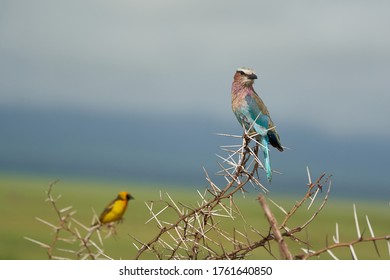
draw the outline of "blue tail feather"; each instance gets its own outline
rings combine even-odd
[[[270,162],[269,149],[268,142],[266,138],[262,137],[261,140],[261,148],[263,152],[264,158],[264,165],[266,172],[268,181],[271,183],[272,177],[272,172]]]

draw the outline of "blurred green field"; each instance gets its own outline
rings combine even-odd
[[[3,219],[0,225],[0,259],[47,259],[46,250],[23,238],[26,236],[48,244],[52,239],[52,232],[49,227],[37,221],[36,217],[55,223],[55,214],[49,203],[45,202],[47,189],[53,178],[1,174],[0,179],[0,208]],[[98,213],[114,198],[119,191],[125,190],[130,192],[136,198],[130,202],[124,222],[117,227],[118,235],[114,238],[109,238],[104,241],[104,250],[106,254],[115,259],[133,259],[136,252],[128,233],[146,242],[150,240],[158,231],[156,224],[152,222],[144,224],[150,217],[145,201],[159,199],[159,188],[142,184],[128,183],[111,183],[99,181],[85,180],[63,179],[54,186],[54,195],[62,195],[57,204],[61,207],[72,206],[77,212],[74,217],[85,224],[90,225],[93,214],[92,208]],[[307,230],[302,232],[297,236],[310,242],[314,249],[320,249],[326,246],[326,241],[331,242],[335,231],[335,223],[339,223],[340,239],[345,242],[357,239],[352,204],[356,204],[359,217],[360,228],[366,237],[370,235],[366,222],[365,214],[369,217],[376,236],[382,236],[390,233],[390,208],[388,203],[371,201],[347,201],[333,200],[332,195],[324,209],[309,226]],[[256,196],[251,194],[244,197],[237,195],[236,201],[246,219],[246,224],[238,218],[234,221],[224,218],[220,221],[222,225],[229,233],[234,228],[246,231],[251,238],[256,238],[256,234],[250,231],[250,224],[267,235],[268,226],[261,208],[256,200]],[[378,245],[380,256],[376,253],[373,243],[363,243],[355,246],[355,250],[359,259],[390,259],[386,241],[379,241]],[[162,193],[168,192],[175,201],[180,201],[187,205],[196,206],[199,199],[196,189],[173,187],[168,186],[161,189]],[[291,228],[304,223],[322,201],[318,200],[311,211],[306,211],[307,206],[301,209],[288,225]],[[291,208],[300,197],[285,197],[277,196],[271,198],[287,210]],[[260,248],[253,252],[250,259],[272,259],[264,249]],[[351,259],[351,255],[348,249],[338,249],[334,250],[336,256],[342,259]],[[300,247],[305,247],[289,240],[289,247],[293,254],[301,253]],[[282,220],[283,215],[279,209],[271,207],[278,221]],[[330,259],[329,254],[323,254],[320,259]],[[279,257],[277,248],[273,248],[273,253]],[[199,191],[205,191],[200,186]]]

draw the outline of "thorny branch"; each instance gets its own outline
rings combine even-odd
[[[224,157],[219,155],[216,156],[223,161],[219,163],[221,169],[217,174],[224,177],[227,183],[222,187],[217,185],[210,177],[205,169],[205,172],[209,187],[204,194],[198,192],[200,199],[197,207],[192,207],[173,200],[167,193],[169,199],[165,199],[160,194],[160,200],[149,201],[147,205],[152,217],[148,222],[153,220],[157,223],[159,230],[151,240],[144,242],[137,238],[130,236],[137,242],[133,244],[138,250],[135,259],[152,257],[144,253],[152,253],[156,259],[240,259],[248,257],[255,249],[262,248],[268,252],[271,258],[276,258],[272,251],[272,243],[277,244],[280,250],[282,259],[306,259],[330,251],[333,247],[328,247],[318,251],[310,251],[311,245],[308,241],[300,239],[297,235],[309,226],[322,210],[328,200],[331,188],[330,176],[323,174],[312,182],[309,170],[307,170],[309,182],[305,195],[288,211],[271,200],[268,189],[261,184],[261,169],[265,169],[258,155],[260,144],[255,140],[256,135],[245,132],[243,136],[224,134],[220,135],[242,140],[241,144],[222,146],[222,150],[228,154]],[[252,186],[265,194],[259,196],[259,200],[268,220],[271,228],[255,229],[260,225],[248,225],[245,218],[246,214],[241,211],[235,201],[235,196],[239,192],[245,193],[248,186]],[[299,210],[303,209],[303,204],[308,203],[307,211],[313,206],[314,202],[326,187],[325,195],[316,210],[301,224],[294,223],[294,217]],[[287,246],[286,239],[299,244],[305,244],[309,249],[306,255],[299,254],[293,255]],[[272,212],[265,201],[265,195],[279,209],[283,212],[284,216],[279,226]],[[242,219],[245,228],[227,228],[223,226],[227,218],[233,220]],[[387,237],[381,237],[374,240],[381,240],[388,239]],[[356,242],[370,241],[365,239],[360,239]],[[253,232],[259,237],[253,239]],[[333,246],[339,248],[341,243]],[[251,228],[250,233],[245,229]],[[351,242],[350,247],[356,244]]]
[[[271,228],[276,241],[279,245],[280,252],[282,260],[283,259],[292,260],[293,258],[291,252],[290,252],[286,243],[282,236],[274,216],[267,204],[264,196],[260,195],[258,199],[263,209]]]
[[[226,179],[226,185],[220,186],[212,180],[208,173],[204,169],[209,187],[203,192],[197,191],[199,198],[196,206],[174,200],[168,193],[164,194],[160,193],[160,199],[145,202],[151,217],[146,223],[155,222],[158,228],[157,232],[146,242],[129,234],[137,251],[135,259],[147,258],[168,259],[245,259],[260,248],[269,254],[269,258],[277,258],[273,252],[274,248],[279,248],[281,259],[307,259],[327,253],[333,258],[337,259],[332,250],[339,248],[349,248],[353,259],[357,259],[354,245],[365,242],[373,242],[375,249],[379,253],[376,242],[387,241],[390,257],[390,235],[376,237],[367,216],[366,219],[371,237],[364,237],[360,232],[355,205],[354,212],[358,238],[349,242],[340,242],[338,228],[336,223],[336,233],[331,244],[326,243],[324,248],[313,250],[316,245],[299,237],[298,233],[306,230],[324,208],[328,200],[331,188],[330,176],[323,174],[313,182],[307,168],[308,182],[307,189],[301,200],[295,203],[289,211],[272,200],[268,189],[262,184],[261,169],[265,169],[258,155],[260,144],[255,140],[256,135],[245,132],[243,136],[224,134],[220,135],[242,140],[240,144],[221,146],[222,151],[228,156],[217,155],[220,160],[219,165],[222,169],[216,174]],[[58,182],[53,182],[49,187],[47,198],[57,216],[57,223],[52,223],[37,217],[37,220],[50,227],[54,233],[52,241],[48,244],[26,237],[24,238],[46,249],[49,259],[62,259],[67,258],[58,255],[59,251],[70,255],[77,259],[111,259],[103,252],[103,243],[99,231],[101,225],[86,226],[74,218],[75,211],[70,207],[60,208],[52,194],[53,186]],[[234,200],[239,192],[245,194],[250,186],[262,193],[258,198],[267,219],[269,227],[262,225],[261,214],[256,224],[250,225],[247,221],[247,215]],[[324,197],[312,214],[305,212],[307,217],[304,222],[297,223],[294,218],[299,211],[305,211],[304,205],[309,204],[306,211],[312,207],[325,188],[326,190]],[[267,200],[283,213],[282,222],[278,225],[276,218],[266,201]],[[304,254],[291,252],[287,243],[305,244]],[[92,236],[96,231],[99,242],[92,241]],[[58,248],[65,244],[72,245],[72,248]],[[232,220],[234,225],[226,223],[227,220]]]
[[[338,248],[346,247],[349,248],[353,248],[353,246],[359,243],[369,242],[373,242],[377,241],[384,240],[390,241],[390,235],[386,235],[388,236],[376,237],[372,237],[362,238],[364,237],[349,242],[339,243],[335,243],[323,248],[316,251],[310,251],[303,255],[299,255],[295,257],[298,259],[308,259],[313,257],[318,256],[326,252],[331,252],[331,250]],[[356,255],[352,254],[354,259],[357,259]],[[330,254],[333,255],[334,258],[334,254]]]
[[[242,138],[242,143],[238,145],[222,146],[222,150],[228,153],[227,157],[217,155],[222,161],[219,175],[223,175],[227,183],[224,187],[219,187],[210,177],[206,170],[206,179],[210,186],[204,194],[198,193],[201,199],[197,207],[192,207],[179,203],[175,203],[169,195],[169,200],[160,197],[160,200],[148,202],[148,208],[152,217],[149,221],[154,220],[157,224],[159,231],[149,242],[143,242],[132,236],[135,241],[142,246],[135,245],[138,250],[135,259],[141,258],[146,252],[153,253],[157,259],[197,259],[201,258],[208,259],[232,259],[243,258],[256,248],[268,246],[269,242],[275,239],[275,235],[270,233],[262,235],[262,239],[253,241],[244,230],[239,230],[235,228],[230,232],[222,227],[223,220],[240,218],[245,221],[244,216],[234,201],[234,195],[239,191],[244,192],[249,183],[265,193],[269,192],[261,183],[258,174],[259,168],[264,168],[258,157],[259,145],[256,141],[253,134],[249,134],[245,132],[243,137],[225,134],[223,136]],[[285,227],[289,219],[301,205],[296,205],[282,224],[283,236],[298,240],[294,235],[308,225],[310,221],[303,225],[289,230]],[[312,190],[318,188],[323,176],[311,185],[302,203],[311,195]],[[161,214],[172,209],[169,216],[176,215],[176,219],[171,222],[165,221]],[[152,207],[156,205],[165,205],[156,210]],[[292,259],[291,252],[288,256]],[[181,210],[178,205],[182,206]]]
[[[49,259],[66,259],[70,258],[83,259],[112,259],[106,255],[101,247],[103,244],[99,231],[102,225],[98,224],[91,226],[84,225],[76,219],[74,217],[76,212],[71,205],[60,209],[57,202],[60,197],[54,198],[52,193],[54,185],[58,183],[58,179],[50,184],[47,193],[47,201],[49,202],[57,218],[57,225],[56,225],[38,217],[36,219],[51,228],[55,232],[49,245],[25,236],[24,238],[46,249],[47,253]],[[101,245],[99,246],[91,238],[96,231]],[[71,257],[64,257],[56,255],[60,252],[67,253]],[[83,236],[81,232],[85,232]]]

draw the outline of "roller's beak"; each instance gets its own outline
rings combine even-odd
[[[258,78],[256,74],[252,74],[248,75],[249,80],[250,79],[253,80]]]

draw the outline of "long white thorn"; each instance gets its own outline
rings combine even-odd
[[[233,145],[223,145],[219,147],[221,148],[239,148],[242,146],[239,144],[235,144]]]
[[[67,211],[72,209],[73,207],[74,206],[69,206],[64,208],[63,208],[58,211],[61,213],[63,213]]]
[[[336,223],[336,234],[337,235],[333,236],[333,240],[335,243],[339,243],[339,230],[338,223]]]
[[[248,131],[249,132],[253,127],[259,117],[260,117],[261,113],[260,112],[250,126],[248,130],[245,130],[246,133]]]
[[[390,258],[390,240],[387,240],[388,250],[389,256]]]
[[[54,225],[38,217],[35,217],[35,219],[53,228],[53,229],[57,229],[57,226]]]
[[[309,184],[312,184],[312,182],[309,168],[310,167],[306,166],[308,178]]]
[[[151,209],[149,209],[151,213],[152,217],[146,222],[144,223],[146,224],[150,222],[151,220],[155,219],[156,221],[160,226],[162,228],[161,222],[158,220],[157,216],[167,209],[169,207],[167,206],[166,206],[156,214],[154,212],[153,213]],[[148,207],[148,208],[150,207],[146,204]]]
[[[23,238],[34,243],[44,248],[49,249],[50,247],[50,246],[46,244],[41,242],[28,237],[25,237]]]
[[[332,250],[327,250],[327,253],[335,260],[340,260],[330,251]]]
[[[354,203],[353,206],[354,216],[356,228],[358,237],[359,239],[361,238],[361,234],[358,221],[357,213],[356,209],[356,205]]]
[[[374,233],[369,220],[368,216],[366,214],[366,219],[370,232],[371,236],[374,237],[375,237]]]
[[[267,198],[270,202],[271,200],[271,204],[272,203],[280,210],[286,215],[288,215],[287,211],[281,206],[278,205],[278,204],[268,197]]]
[[[315,193],[313,197],[311,198],[310,196],[311,200],[311,201],[307,209],[308,210],[309,210],[314,202],[317,195],[320,189],[318,188],[317,188]]]
[[[352,256],[354,260],[358,260],[358,259],[354,250],[353,246],[351,245],[349,245],[349,246]]]
[[[166,193],[166,194],[171,201],[172,203],[180,214],[181,216],[182,214],[181,209],[177,206],[173,199],[172,199],[168,193]]]
[[[235,162],[221,156],[217,154],[215,154],[216,156],[223,160],[223,162],[235,167],[239,166],[235,163]]]
[[[200,196],[203,202],[203,203],[207,203],[207,201],[202,193],[198,190],[197,191],[198,195]]]
[[[215,133],[215,135],[222,136],[224,136],[236,138],[242,138],[242,136],[241,135],[237,135],[222,133]]]

